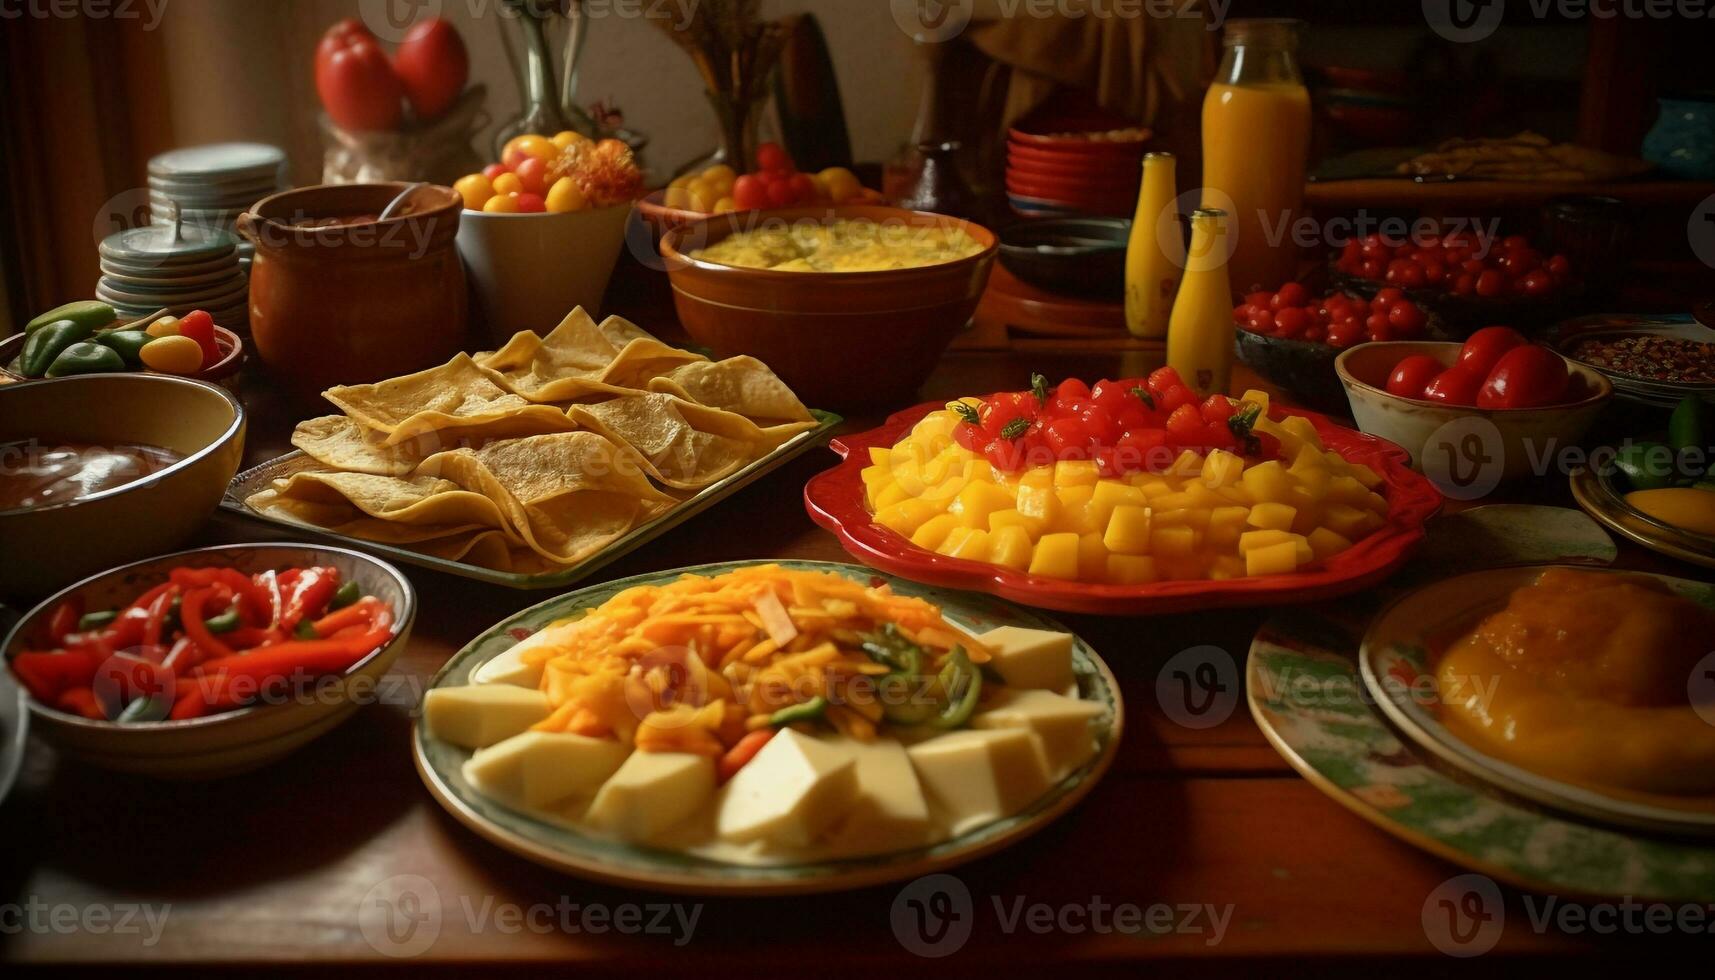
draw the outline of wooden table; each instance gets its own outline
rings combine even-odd
[[[20,786],[0,812],[7,850],[0,881],[0,956],[10,977],[21,966],[57,965],[104,975],[110,963],[224,974],[242,969],[335,976],[388,967],[481,975],[640,975],[654,967],[757,977],[853,972],[889,977],[981,974],[1062,964],[1104,974],[1166,968],[1196,974],[1442,972],[1456,966],[1430,946],[1422,921],[1426,896],[1460,870],[1389,837],[1353,816],[1295,775],[1264,741],[1242,704],[1215,726],[1195,731],[1168,720],[1154,692],[1165,659],[1192,645],[1214,644],[1242,666],[1260,611],[1236,610],[1145,619],[1064,617],[1101,652],[1122,683],[1129,725],[1113,771],[1079,807],[1029,841],[954,871],[973,896],[973,934],[958,955],[935,960],[908,953],[892,929],[899,886],[796,899],[683,899],[598,885],[544,870],[478,839],[441,810],[420,784],[407,747],[412,711],[429,676],[482,628],[544,597],[408,568],[422,599],[416,631],[393,671],[396,688],[327,736],[264,771],[209,784],[166,784],[64,764],[37,739]],[[810,523],[800,500],[804,481],[834,460],[817,450],[603,571],[609,578],[718,560],[777,557],[844,560],[836,540]],[[942,362],[924,393],[935,398],[1021,386],[1029,371],[1092,378],[1111,372],[1116,356],[960,352]],[[1231,911],[1218,940],[1200,915],[1200,931],[1102,932],[1081,912],[1042,932],[1002,925],[1018,901],[1058,909],[1193,904]],[[1457,969],[1499,974],[1528,954],[1534,966],[1638,955],[1638,940],[1533,932],[1517,895],[1511,895],[1507,929],[1496,950]],[[657,933],[568,932],[541,918],[561,902],[627,915],[668,903],[697,920],[688,944]],[[441,906],[438,930],[397,917],[393,940],[379,932],[376,893],[400,885],[399,875]],[[253,392],[252,461],[282,450],[288,421]],[[275,537],[264,527],[222,515],[201,537],[202,543]],[[167,915],[157,934],[138,917],[124,933],[111,925],[142,906]],[[85,913],[105,913],[110,925],[73,928]],[[410,959],[382,955],[407,951],[428,935],[434,942]]]

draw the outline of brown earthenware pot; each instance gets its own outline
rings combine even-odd
[[[454,243],[463,199],[449,187],[425,184],[414,191],[398,215],[379,222],[375,217],[408,185],[400,182],[302,187],[265,198],[238,217],[238,232],[257,246],[250,274],[250,326],[255,353],[272,375],[299,395],[313,394],[333,385],[378,381],[443,363],[466,345],[468,301],[464,270]]]
[[[661,246],[679,318],[690,336],[722,357],[748,353],[769,365],[807,404],[834,410],[908,405],[951,340],[968,325],[985,288],[997,249],[995,234],[980,225],[948,216],[875,205],[822,206],[721,214],[674,228],[664,235]],[[935,265],[880,271],[834,272],[782,271],[724,265],[692,257],[693,252],[768,221],[829,223],[842,219],[867,219],[881,224],[931,228],[958,227],[984,247],[976,254]]]

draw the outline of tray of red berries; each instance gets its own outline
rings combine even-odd
[[[1545,255],[1520,234],[1501,237],[1456,231],[1441,235],[1416,233],[1407,240],[1378,234],[1351,239],[1331,261],[1333,282],[1338,288],[1368,296],[1388,287],[1396,288],[1425,309],[1438,315],[1447,330],[1457,337],[1498,321],[1528,326],[1546,325],[1568,316],[1583,289],[1564,254]]]
[[[1237,359],[1308,406],[1321,411],[1344,414],[1347,408],[1345,393],[1334,369],[1334,359],[1346,348],[1369,341],[1445,339],[1446,335],[1438,317],[1422,308],[1397,287],[1384,287],[1368,297],[1336,291],[1319,296],[1298,282],[1290,282],[1273,291],[1252,292],[1233,310]]]

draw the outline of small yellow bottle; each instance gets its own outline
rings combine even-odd
[[[1184,274],[1172,308],[1166,344],[1167,364],[1175,369],[1186,384],[1203,396],[1216,393],[1228,394],[1234,350],[1235,330],[1232,318],[1233,301],[1226,268],[1231,244],[1228,238],[1228,215],[1219,209],[1197,209],[1191,216],[1191,233]]]
[[[1175,208],[1176,189],[1175,158],[1169,152],[1146,153],[1143,161],[1141,187],[1127,247],[1125,286],[1125,312],[1128,331],[1141,339],[1166,337],[1170,312],[1184,262],[1184,243]]]

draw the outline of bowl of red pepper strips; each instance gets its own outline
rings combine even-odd
[[[333,727],[380,692],[378,682],[404,647],[416,610],[415,590],[396,568],[378,559],[345,549],[283,543],[216,546],[147,559],[84,580],[47,599],[18,622],[2,646],[9,671],[28,693],[35,728],[63,753],[106,768],[167,777],[209,778],[253,769],[282,757]]]

